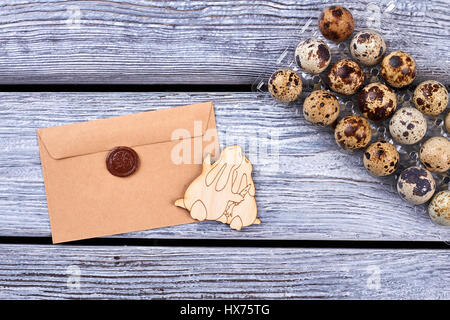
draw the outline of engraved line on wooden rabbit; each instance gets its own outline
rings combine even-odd
[[[206,157],[203,163],[202,173],[192,182],[186,191],[183,199],[178,199],[174,204],[190,211],[192,218],[199,220],[216,220],[221,222],[230,224],[231,228],[239,230],[244,226],[250,225],[254,223],[259,224],[260,220],[256,218],[257,212],[256,202],[254,198],[255,192],[255,187],[251,177],[252,167],[251,163],[242,153],[242,149],[238,146],[230,146],[223,150],[218,161],[213,166],[210,161],[210,156]],[[244,205],[240,208],[241,203]]]
[[[244,160],[240,167],[236,171],[237,176],[236,181],[237,183],[233,184],[233,187],[238,186],[239,193],[245,198],[241,203],[232,203],[227,209],[227,223],[230,224],[230,227],[237,230],[241,230],[242,227],[251,225],[252,224],[260,224],[261,222],[257,217],[257,207],[255,197],[255,187],[251,175],[252,169],[252,165],[248,159],[244,155]]]

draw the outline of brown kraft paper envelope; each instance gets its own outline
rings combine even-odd
[[[202,157],[209,152],[215,157],[219,149],[213,103],[208,102],[198,104],[128,115],[37,130],[38,141],[44,178],[53,243],[63,242],[195,222],[186,211],[174,205],[175,200],[182,197],[189,183],[202,172]],[[139,156],[139,167],[135,173],[123,178],[114,176],[106,169],[106,157],[109,151],[116,146],[125,146],[133,148]]]

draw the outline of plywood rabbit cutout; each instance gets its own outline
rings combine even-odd
[[[190,213],[192,218],[202,221],[205,220],[214,220],[229,224],[232,229],[241,230],[242,227],[262,223],[257,217],[257,208],[255,198],[255,187],[251,175],[252,169],[252,165],[242,152],[241,146],[231,146],[224,149],[221,154],[219,160],[211,164],[210,154],[204,159],[202,172],[189,186],[186,191],[183,199],[178,199],[174,205],[187,209]]]

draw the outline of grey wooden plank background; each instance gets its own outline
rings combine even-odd
[[[0,93],[0,173],[0,236],[50,236],[47,208],[35,132],[36,128],[58,125],[211,100],[215,102],[216,119],[222,147],[236,143],[242,146],[254,164],[254,178],[257,189],[257,201],[262,224],[248,227],[239,232],[230,230],[228,226],[215,222],[206,222],[126,234],[121,236],[128,237],[173,238],[297,239],[354,240],[450,240],[450,228],[434,225],[426,213],[423,206],[415,207],[401,200],[392,186],[385,180],[372,177],[365,171],[360,154],[348,154],[340,151],[329,129],[315,127],[306,122],[295,107],[287,107],[277,104],[270,104],[251,93],[22,93]]]
[[[317,30],[317,18],[321,9],[329,5],[329,1],[297,0],[272,1],[268,0],[240,1],[165,1],[159,0],[93,1],[41,0],[10,1],[0,2],[0,83],[144,83],[155,84],[192,83],[249,84],[260,74],[270,68],[285,48],[293,48],[303,36],[310,35]],[[417,60],[419,67],[419,80],[430,77],[448,83],[450,36],[450,7],[447,0],[423,1],[404,0],[360,1],[349,0],[339,2],[350,9],[356,18],[356,30],[373,26],[383,33],[388,43],[389,50],[402,49],[411,53]],[[302,31],[310,18],[311,23]],[[379,25],[376,16],[379,12],[380,16]]]
[[[37,128],[211,100],[215,101],[221,146],[237,143],[244,147],[254,163],[258,205],[263,224],[236,232],[219,223],[207,222],[121,235],[116,237],[143,238],[187,238],[278,239],[450,241],[450,229],[432,225],[422,206],[414,207],[400,200],[388,180],[375,178],[366,173],[358,156],[339,152],[330,131],[307,124],[296,108],[278,106],[251,93],[91,93],[1,92],[0,100],[0,236],[50,236],[48,216],[35,134]],[[53,83],[220,84],[252,84],[260,75],[276,68],[276,60],[287,47],[289,55],[299,39],[317,33],[316,22],[320,11],[329,2],[308,0],[200,1],[127,0],[123,1],[9,0],[0,2],[0,84]],[[0,298],[261,298],[385,298],[450,299],[449,250],[298,249],[266,248],[91,247],[0,244]],[[448,0],[422,1],[351,1],[340,1],[354,13],[357,31],[372,24],[385,36],[389,50],[400,49],[410,52],[419,64],[418,80],[433,78],[449,85],[450,9]],[[66,286],[78,269],[81,273],[80,289]],[[380,274],[380,286],[369,282]],[[377,11],[380,15],[380,25],[376,26]]]
[[[450,259],[448,250],[371,250],[355,249],[211,248],[171,247],[104,247],[46,246],[0,245],[0,295],[0,299],[46,299],[50,298],[67,299],[119,298],[124,299],[253,299],[258,298],[279,299],[450,299]]]

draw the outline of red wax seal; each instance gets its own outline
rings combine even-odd
[[[116,147],[110,151],[106,158],[106,165],[108,170],[112,175],[120,177],[125,177],[129,176],[134,173],[137,169],[139,164],[139,158],[136,152],[132,149],[124,146]]]

